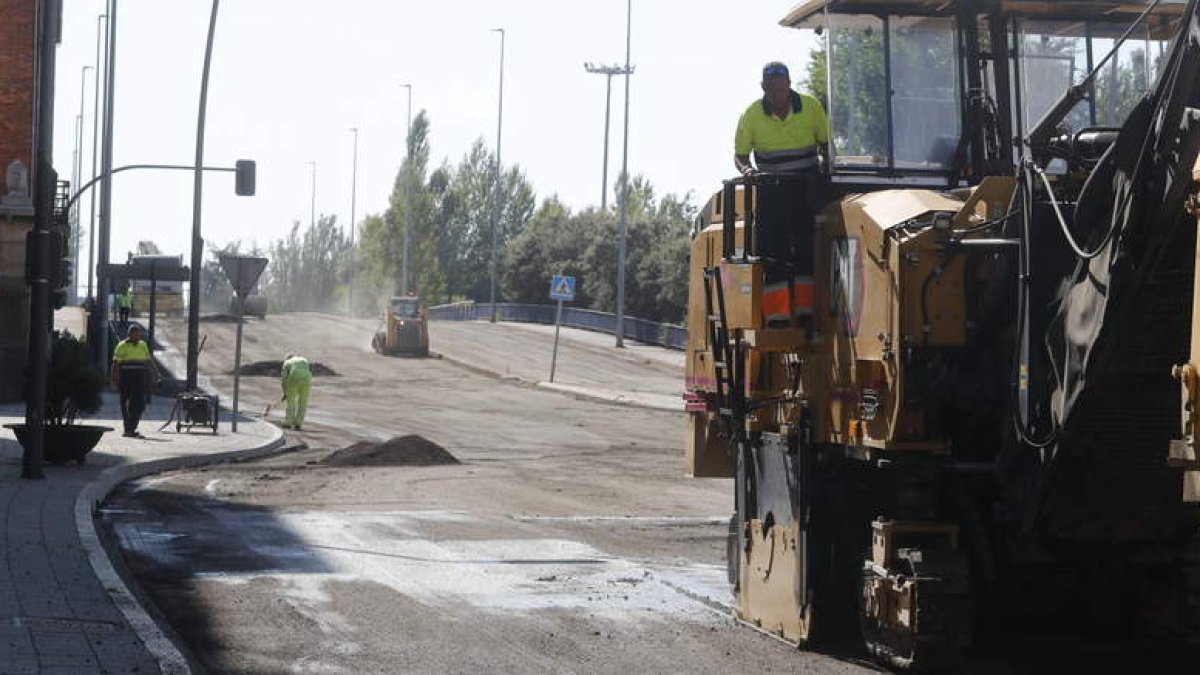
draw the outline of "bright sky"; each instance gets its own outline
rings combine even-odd
[[[506,28],[502,160],[521,165],[541,198],[556,194],[574,209],[600,203],[605,77],[584,72],[583,62],[618,64],[624,61],[626,3],[621,0],[452,0],[420,3],[391,0],[226,0],[220,5],[209,93],[205,164],[230,166],[240,157],[258,161],[258,195],[247,199],[234,196],[232,174],[208,173],[205,179],[203,233],[209,241],[246,240],[264,244],[285,234],[294,221],[310,221],[312,162],[316,162],[316,210],[350,220],[353,136],[349,128],[359,128],[358,219],[384,209],[403,154],[407,92],[400,84],[413,84],[413,112],[426,109],[431,119],[433,161],[456,163],[478,136],[495,147],[500,39],[490,28]],[[732,132],[738,113],[757,95],[761,64],[784,59],[798,78],[811,43],[808,35],[776,25],[794,0],[634,0],[629,168],[648,177],[661,192],[708,194],[731,172]],[[192,163],[200,73],[210,5],[208,0],[119,0],[114,163]],[[192,211],[192,176],[186,172],[125,172],[114,179],[113,262],[118,262],[141,239],[153,239],[166,253],[187,253]],[[103,0],[65,1],[64,33],[58,56],[55,160],[61,176],[70,177],[80,99],[81,67],[94,63],[97,17],[106,6]],[[623,83],[614,77],[609,183],[620,169]],[[84,175],[91,175],[92,72],[88,72],[85,96]]]

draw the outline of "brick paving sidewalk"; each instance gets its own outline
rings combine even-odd
[[[113,427],[83,465],[45,466],[46,480],[21,480],[21,450],[10,430],[0,431],[0,675],[32,673],[159,673],[161,664],[130,621],[129,613],[142,613],[118,580],[101,581],[89,556],[103,555],[89,536],[87,543],[76,521],[76,501],[84,490],[116,479],[105,469],[136,471],[132,466],[155,460],[167,463],[199,463],[212,454],[272,446],[280,436],[276,427],[257,421],[240,421],[238,435],[229,433],[227,414],[223,412],[220,433],[174,433],[174,425],[159,433],[158,428],[169,415],[173,401],[159,398],[147,410],[140,428],[146,439],[123,438],[115,394],[106,393],[104,409],[85,422]],[[23,406],[0,406],[0,424],[22,422]]]

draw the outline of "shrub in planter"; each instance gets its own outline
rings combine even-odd
[[[101,393],[105,385],[103,373],[92,361],[91,351],[88,345],[66,331],[55,331],[52,342],[45,403],[45,431],[44,454],[46,461],[54,463],[73,461],[83,462],[85,456],[99,441],[104,432],[111,431],[110,427],[75,424],[81,414],[95,413],[102,405]],[[25,445],[25,424],[7,425],[12,429],[20,442]]]
[[[80,414],[95,413],[102,405],[101,393],[105,385],[105,379],[101,370],[93,364],[91,351],[87,344],[65,331],[55,331],[52,347],[47,386],[45,418],[47,426],[73,425]]]

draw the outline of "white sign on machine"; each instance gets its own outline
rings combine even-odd
[[[550,298],[557,301],[555,328],[555,336],[549,381],[554,382],[563,304],[564,301],[574,301],[576,285],[574,276],[554,275],[551,280],[550,291]]]

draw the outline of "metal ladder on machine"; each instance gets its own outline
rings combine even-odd
[[[736,551],[748,550],[748,535],[745,525],[751,516],[751,505],[755,500],[753,454],[746,430],[746,406],[744,373],[745,357],[741,335],[736,333],[732,334],[728,328],[723,285],[719,266],[705,268],[705,305],[715,380],[716,408],[722,422],[734,464],[735,486],[735,516],[731,524],[731,548],[728,554],[740,556]],[[738,567],[729,566],[729,580],[736,590],[740,583]]]
[[[717,411],[724,423],[731,440],[736,436],[744,421],[745,403],[741,379],[741,336],[731,335],[728,328],[722,280],[719,266],[705,268],[705,299],[706,319],[713,362]]]

